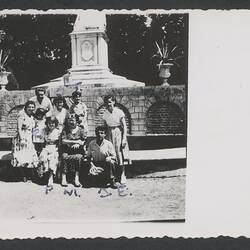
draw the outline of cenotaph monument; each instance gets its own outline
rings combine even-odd
[[[71,40],[72,60],[72,66],[64,76],[52,80],[48,83],[33,87],[33,88],[42,87],[50,88],[62,86],[79,86],[80,88],[87,87],[134,87],[145,86],[145,84],[137,81],[129,80],[125,77],[119,76],[112,73],[109,68],[108,61],[108,47],[106,33],[106,16],[104,13],[97,11],[83,11],[77,15],[72,34],[70,33]]]

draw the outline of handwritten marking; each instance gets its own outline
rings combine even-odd
[[[119,185],[118,186],[118,190],[117,188],[119,196],[127,196],[128,194],[127,190],[129,189],[126,187],[126,184],[121,184]]]
[[[132,196],[132,193],[129,193],[126,184],[119,184],[117,190],[118,190],[118,194],[121,198],[122,197],[129,195]],[[106,188],[100,188],[98,191],[99,196],[102,198],[107,197],[112,195],[111,191],[110,193]]]
[[[77,189],[73,188],[69,190],[68,189],[64,189],[64,195],[67,195],[72,196],[73,193],[75,197],[79,197],[82,195],[78,194],[78,193]]]

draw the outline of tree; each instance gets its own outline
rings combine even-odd
[[[172,75],[170,79],[170,83],[179,84],[186,84],[187,80],[187,72],[188,30],[188,16],[184,14],[167,14],[161,15],[153,14],[148,16],[128,15],[113,15],[107,16],[107,32],[109,39],[109,55],[110,67],[114,73],[123,75],[131,79],[138,80],[146,83],[146,85],[158,85],[161,83],[159,78],[157,65],[151,60],[153,55],[156,51],[155,41],[165,40],[171,47],[176,46],[183,51],[184,56],[179,62],[180,66],[179,68],[175,66],[172,70]]]
[[[170,83],[181,84],[186,84],[187,80],[187,55],[188,47],[187,43],[188,33],[188,16],[183,14],[177,14],[161,15],[153,14],[148,16],[142,15],[107,15],[107,35],[109,39],[109,65],[111,70],[116,74],[124,76],[130,79],[144,82],[148,85],[160,85],[157,66],[151,59],[156,50],[155,42],[164,39],[172,46],[176,45],[184,51],[184,56],[180,61],[180,68],[173,67]],[[12,80],[13,84],[9,87],[12,89],[16,87],[18,81],[20,89],[29,89],[33,86],[45,83],[52,79],[63,76],[71,66],[71,43],[69,33],[71,33],[77,15],[0,15],[0,26],[7,34],[8,38],[3,45],[6,49],[10,49],[12,60],[9,66],[16,80]]]
[[[14,74],[18,81],[21,89],[30,89],[30,87],[47,82],[52,79],[63,75],[70,66],[71,62],[71,47],[69,34],[72,30],[75,19],[75,15],[5,15],[0,17],[0,25],[11,38],[5,46],[6,48],[10,49],[13,59],[10,66],[13,70]]]

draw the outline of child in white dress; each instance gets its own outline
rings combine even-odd
[[[58,145],[60,136],[60,132],[58,128],[57,129],[58,124],[58,120],[54,117],[48,117],[45,122],[46,126],[44,140],[45,138],[45,146],[42,151],[40,155],[39,160],[43,167],[44,172],[48,172],[49,174],[48,182],[48,186],[53,186],[53,179],[56,173],[56,172],[58,165],[58,156],[59,158],[58,149]]]

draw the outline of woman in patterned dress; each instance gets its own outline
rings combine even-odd
[[[108,133],[107,137],[113,144],[115,149],[116,155],[118,161],[118,165],[121,167],[121,171],[120,182],[124,184],[126,183],[125,166],[126,165],[131,163],[130,159],[129,158],[129,151],[127,139],[127,128],[126,124],[125,115],[123,111],[115,106],[116,102],[114,96],[109,95],[104,97],[104,102],[107,108],[103,115],[103,119],[108,129]]]
[[[38,165],[38,160],[37,156],[32,139],[32,132],[35,125],[35,121],[33,116],[35,108],[35,103],[32,101],[27,101],[25,104],[24,109],[19,112],[17,122],[18,129],[16,138],[13,141],[13,158],[12,163],[13,167],[20,167],[22,178],[25,183],[30,176],[32,171],[29,171]]]
[[[61,161],[62,175],[62,181],[61,186],[68,186],[66,179],[66,174],[70,171],[74,172],[75,176],[74,184],[77,188],[81,186],[79,179],[80,168],[83,164],[84,154],[85,156],[86,149],[85,142],[86,144],[87,133],[83,127],[79,126],[79,117],[75,114],[69,114],[65,128],[62,134],[62,157]]]

